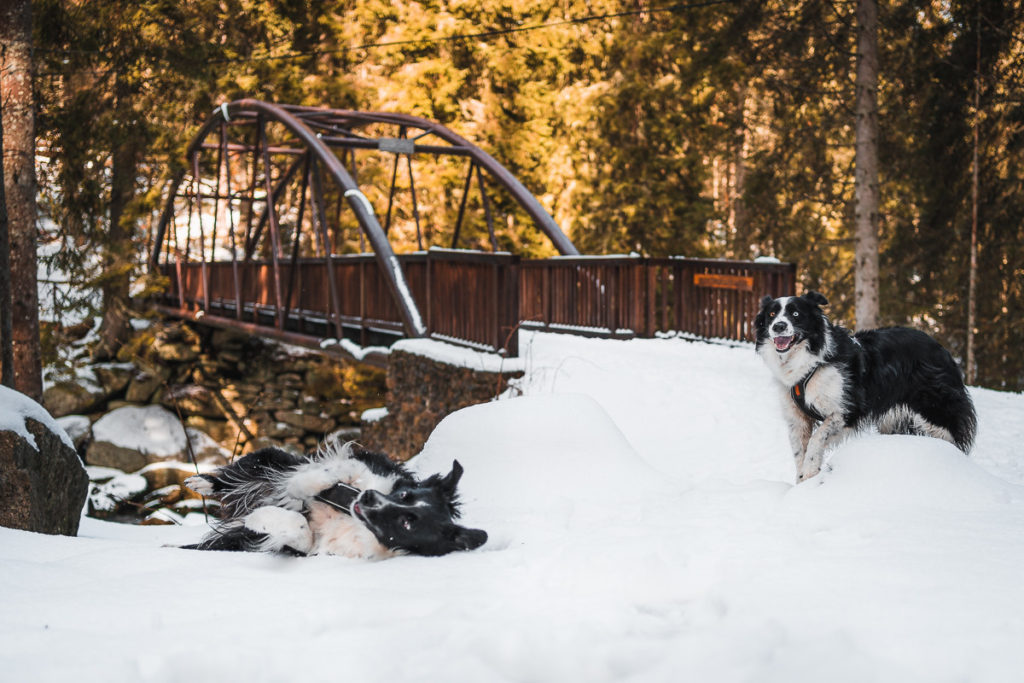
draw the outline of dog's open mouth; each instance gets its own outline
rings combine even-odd
[[[797,338],[794,334],[790,336],[780,336],[772,338],[778,352],[787,352],[796,342]]]

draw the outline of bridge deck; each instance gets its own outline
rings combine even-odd
[[[511,254],[433,250],[397,256],[428,336],[479,349],[518,356],[517,331],[520,327],[611,338],[653,337],[661,333],[680,332],[708,338],[751,341],[759,297],[795,291],[795,265],[701,259],[610,256],[521,260]],[[208,322],[309,346],[321,346],[324,339],[350,339],[361,346],[386,345],[406,335],[400,314],[377,261],[371,254],[321,258],[278,264],[280,286],[275,286],[273,263],[266,261],[161,264],[160,269],[172,282],[160,302],[165,312],[188,317],[205,316]],[[331,274],[336,295],[331,295]]]
[[[350,339],[363,348],[423,335],[515,357],[520,327],[621,338],[679,332],[735,340],[750,339],[759,296],[795,290],[795,265],[631,256],[581,256],[543,205],[496,159],[438,122],[400,114],[285,105],[248,99],[225,103],[211,113],[186,150],[189,171],[175,175],[154,238],[149,265],[171,281],[160,302],[162,311],[316,347],[328,339]],[[500,251],[499,229],[503,221],[511,231],[532,227],[562,256],[532,261]],[[393,240],[408,247],[413,234],[395,237],[400,215],[408,232],[415,228],[415,243],[421,252],[396,256]],[[408,172],[407,191],[398,191],[400,167]],[[429,178],[435,189],[433,200],[422,196]],[[456,249],[490,244],[491,253]],[[424,249],[425,245],[451,244],[452,249]],[[440,159],[457,159],[458,166],[438,165]],[[340,257],[336,252],[373,251]]]

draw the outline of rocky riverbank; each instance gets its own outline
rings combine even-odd
[[[385,405],[385,372],[302,349],[181,322],[161,322],[142,327],[118,355],[117,362],[79,364],[74,371],[48,371],[43,404],[72,438],[90,473],[90,514],[98,517],[157,523],[175,522],[202,507],[179,483],[199,469],[215,467],[256,448],[275,445],[300,452],[312,450],[329,433],[342,430],[357,438],[363,411]]]

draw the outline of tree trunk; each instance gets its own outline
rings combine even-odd
[[[745,111],[748,94],[748,85],[745,81],[738,84],[736,90],[736,108],[734,122],[734,136],[733,140],[734,168],[731,192],[731,213],[734,241],[734,252],[737,258],[742,260],[751,258],[751,237],[745,198],[746,186],[746,175],[747,135]]]
[[[99,341],[92,354],[95,360],[109,360],[114,356],[129,334],[131,228],[127,227],[126,213],[130,202],[134,196],[137,165],[137,146],[131,119],[132,114],[126,104],[128,96],[123,92],[120,79],[115,82],[116,94],[116,105],[125,113],[118,117],[124,131],[124,137],[112,151],[111,176],[111,189],[109,209],[109,229],[105,241],[104,274],[100,285],[103,303],[103,317],[99,332]]]
[[[980,76],[981,60],[980,9],[979,9],[976,30],[976,68],[974,76],[974,111],[972,165],[972,191],[971,195],[972,215],[969,263],[968,300],[968,315],[966,345],[966,383],[975,384],[977,372],[975,340],[977,287],[977,274],[979,207],[979,129],[981,112],[980,107]]]
[[[877,0],[858,0],[857,7],[858,38],[856,88],[855,216],[855,306],[856,328],[863,329],[877,327],[879,318],[879,253],[878,235],[879,213],[879,188],[877,154],[878,126],[877,86],[878,76],[877,13]]]
[[[13,388],[14,382],[13,341],[12,337],[13,331],[11,305],[11,286],[9,226],[3,180],[5,176],[2,163],[0,163],[0,384]],[[0,149],[3,149],[3,135],[2,116],[0,116]],[[0,113],[3,109],[2,101],[0,102]]]
[[[10,0],[0,6],[0,49],[2,53],[2,71],[0,75],[0,99],[2,106],[4,180],[9,229],[14,388],[37,401],[41,400],[42,392],[36,256],[36,196],[34,109],[32,82],[31,26],[31,4],[29,0]]]

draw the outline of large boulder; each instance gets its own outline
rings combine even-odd
[[[80,518],[89,488],[88,476],[70,438],[41,405],[16,391],[0,386],[0,525],[42,533],[72,535],[77,534]]]
[[[87,462],[91,465],[110,467],[127,472],[135,472],[150,463],[171,460],[187,460],[187,441],[184,427],[175,415],[160,405],[142,406],[124,406],[104,415],[93,426],[93,441],[87,452]]]

